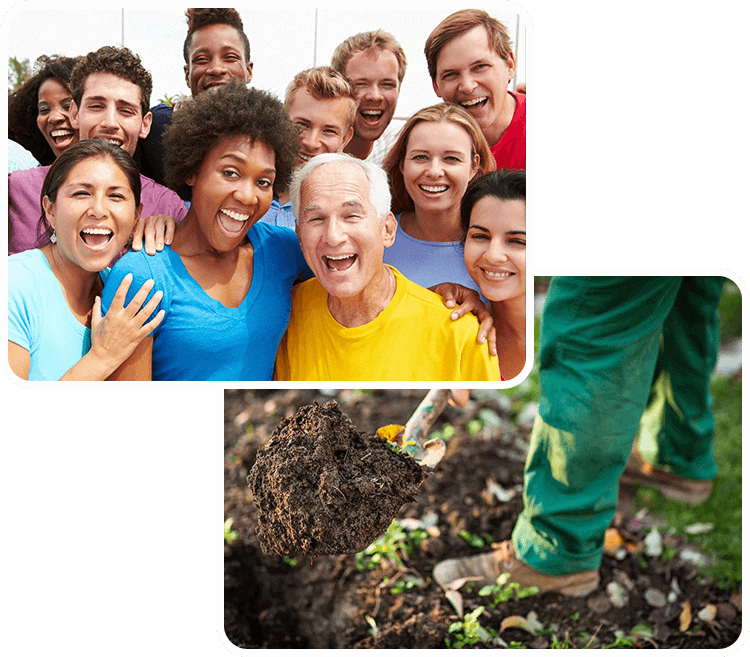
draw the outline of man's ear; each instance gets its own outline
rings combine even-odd
[[[350,126],[345,135],[341,145],[338,152],[343,152],[345,147],[349,143],[353,136],[354,130],[353,126]]]
[[[185,80],[186,84],[191,91],[192,91],[190,84],[190,70],[188,65],[184,65]]]
[[[384,247],[386,248],[391,247],[395,240],[397,229],[397,220],[392,212],[389,212],[384,218],[383,237],[384,235]]]
[[[248,84],[251,82],[253,73],[253,62],[251,61],[252,62],[248,62],[246,69],[246,76],[245,83]]]
[[[71,127],[75,130],[79,130],[79,122],[78,109],[76,104],[74,100],[71,100],[69,112],[69,116]]]
[[[142,121],[142,125],[141,130],[139,134],[139,138],[143,139],[149,134],[153,118],[153,114],[149,111],[143,116]]]
[[[438,97],[442,98],[442,96],[435,81],[433,81],[432,84],[433,89]]]

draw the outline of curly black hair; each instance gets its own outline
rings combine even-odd
[[[49,79],[55,79],[67,88],[74,67],[81,57],[48,56],[42,55],[35,61],[35,73],[8,97],[8,137],[23,146],[27,150],[43,165],[51,164],[55,159],[55,154],[37,125],[38,92],[43,82]]]
[[[188,102],[178,111],[174,112],[171,125],[164,132],[164,142],[166,151],[165,168],[165,184],[184,198],[189,198],[190,190],[185,183],[188,178],[198,173],[208,152],[225,138],[246,135],[267,145],[274,151],[276,175],[273,190],[276,196],[280,195],[288,186],[299,150],[298,132],[280,101],[267,92],[248,87],[237,79],[227,84],[196,96]]]
[[[246,62],[251,62],[249,40],[244,31],[243,24],[238,11],[233,8],[191,8],[186,10],[186,14],[188,25],[188,32],[183,47],[183,54],[185,63],[189,65],[189,49],[192,37],[195,32],[207,26],[217,24],[228,25],[236,29],[241,40],[245,51],[245,58]]]
[[[526,201],[526,170],[519,170],[501,169],[481,176],[470,183],[462,199],[461,206],[461,221],[464,238],[468,230],[472,211],[477,202],[486,197],[493,197],[503,201]]]

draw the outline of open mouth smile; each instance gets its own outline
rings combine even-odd
[[[349,255],[335,256],[323,256],[322,259],[329,271],[340,272],[347,270],[353,266],[357,259],[357,254],[347,254]]]
[[[65,129],[59,129],[57,130],[53,130],[50,134],[51,138],[57,143],[59,141],[66,141],[75,136],[75,132],[73,130]]]
[[[467,110],[478,109],[484,107],[488,101],[488,97],[486,96],[459,102],[463,108]]]
[[[114,235],[112,230],[105,228],[84,228],[79,234],[82,240],[90,249],[97,250],[104,249],[110,242]]]
[[[219,221],[224,232],[233,237],[243,232],[246,224],[250,217],[250,214],[244,213],[226,209],[221,209],[219,213]]]
[[[494,280],[500,281],[511,277],[516,274],[512,272],[505,272],[491,271],[486,269],[482,269],[482,271],[487,278]]]
[[[384,110],[364,109],[360,110],[360,114],[364,119],[367,123],[376,123],[380,121],[384,114]]]

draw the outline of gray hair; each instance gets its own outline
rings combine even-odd
[[[302,185],[306,178],[318,167],[325,164],[336,162],[344,162],[360,167],[365,173],[370,183],[370,200],[379,218],[383,218],[391,211],[391,200],[390,189],[386,172],[381,167],[374,163],[358,159],[346,153],[325,153],[314,157],[294,172],[289,189],[290,198],[295,216],[299,222],[300,210],[300,194]]]

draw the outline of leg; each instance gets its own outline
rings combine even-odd
[[[600,565],[605,531],[616,509],[618,490],[617,479],[623,471],[648,398],[664,324],[674,304],[682,280],[677,277],[562,277],[553,279],[542,318],[539,360],[541,389],[540,408],[526,465],[524,508],[512,535],[516,556],[536,570],[553,576],[595,569]]]
[[[710,380],[716,365],[720,343],[718,307],[724,282],[722,277],[686,277],[682,283],[674,306],[665,321],[663,346],[659,357],[652,397],[641,424],[639,443],[641,453],[658,468],[692,480],[710,480],[716,476],[717,468],[713,455],[714,421],[710,391]]]

